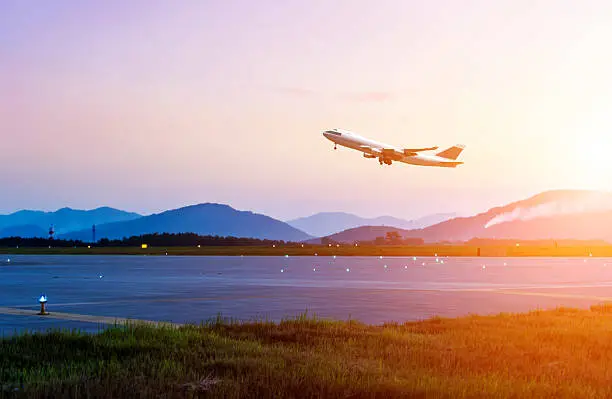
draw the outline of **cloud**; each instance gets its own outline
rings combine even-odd
[[[343,100],[355,102],[378,103],[390,101],[394,100],[396,97],[394,93],[385,91],[367,91],[363,92],[345,92],[337,94],[336,96]],[[302,98],[321,97],[327,96],[325,93],[298,87],[284,87],[276,89],[280,92],[290,96]]]
[[[370,91],[368,92],[361,92],[347,93],[343,94],[343,97],[350,101],[365,102],[377,103],[382,102],[392,101],[395,97],[394,93],[383,91]]]
[[[309,97],[311,97],[317,95],[317,92],[307,89],[296,87],[283,87],[278,89],[280,92],[291,96],[304,98]]]

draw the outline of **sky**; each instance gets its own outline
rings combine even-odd
[[[23,209],[52,210],[66,206],[85,210],[105,205],[146,214],[197,203],[217,202],[287,220],[323,211],[346,211],[369,217],[383,214],[411,218],[439,212],[476,213],[550,189],[612,189],[612,73],[612,3],[605,1],[453,1],[366,0],[206,1],[34,1],[7,0],[0,2],[0,214]],[[348,149],[333,150],[333,145],[320,134],[330,128],[346,129],[400,147],[467,145],[457,169],[419,167],[402,164],[383,166]]]

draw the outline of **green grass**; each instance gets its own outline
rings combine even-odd
[[[214,322],[198,327],[165,328],[141,326],[117,327],[95,335],[66,332],[22,335],[0,341],[0,378],[3,396],[52,397],[216,397],[222,398],[299,397],[449,397],[555,397],[602,398],[612,396],[612,306],[602,305],[583,310],[561,308],[553,311],[537,311],[524,314],[506,314],[449,319],[435,318],[420,322],[371,326],[353,322],[335,322],[312,319],[304,316],[276,324],[267,322],[239,323]]]
[[[378,246],[360,246],[342,245],[338,247],[332,247],[316,245],[280,245],[276,247],[250,246],[204,246],[200,248],[196,247],[156,247],[144,249],[133,247],[92,247],[62,248],[58,247],[46,248],[29,248],[25,247],[15,248],[0,248],[0,254],[8,255],[13,254],[26,254],[41,255],[45,254],[68,255],[121,255],[176,256],[180,255],[199,256],[301,256],[312,256],[316,253],[320,256],[430,256],[477,256],[480,248],[480,256],[506,256],[513,257],[536,256],[547,256],[582,257],[591,255],[595,257],[612,257],[612,245],[586,246],[564,246],[560,247],[527,245],[523,245],[519,247],[511,246],[489,245],[481,247],[466,245]]]

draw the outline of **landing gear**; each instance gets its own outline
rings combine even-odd
[[[383,164],[383,160],[382,157],[380,158],[379,159],[379,163],[382,167]]]
[[[391,165],[392,164],[392,160],[388,159],[385,159],[381,157],[379,159],[379,164],[382,165],[383,165],[383,163],[387,165]]]
[[[334,150],[337,150],[337,145],[335,142],[334,146]]]

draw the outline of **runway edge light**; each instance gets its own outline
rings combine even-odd
[[[47,303],[47,299],[46,295],[43,294],[39,299],[39,302],[41,306],[41,309],[39,315],[46,315],[48,314],[45,309],[45,304]]]

